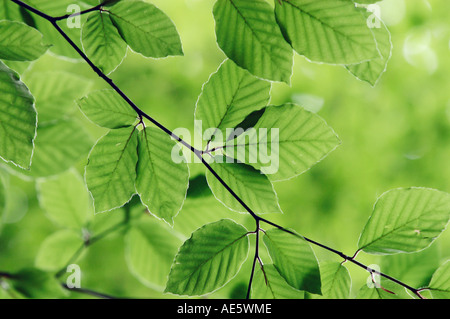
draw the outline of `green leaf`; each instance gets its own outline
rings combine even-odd
[[[40,124],[45,122],[62,119],[67,114],[75,110],[74,101],[82,96],[88,91],[91,86],[92,82],[84,78],[79,77],[70,73],[62,72],[34,72],[24,78],[24,82],[26,83],[36,99],[36,107],[38,114],[38,120]]]
[[[3,60],[3,63],[9,68],[13,70],[21,76],[23,74],[28,70],[33,62],[34,61],[13,61]]]
[[[81,34],[83,47],[85,52],[92,62],[96,65],[106,74],[108,74],[115,70],[122,62],[126,55],[127,49],[127,45],[122,39],[107,13],[102,11],[100,12],[93,12],[88,17],[82,28]]]
[[[20,6],[14,3],[10,0],[0,0],[0,20],[21,21],[22,21],[22,16],[20,12]]]
[[[323,159],[340,144],[340,140],[331,127],[319,116],[295,104],[285,104],[280,106],[268,106],[259,120],[253,128],[240,135],[234,140],[228,141],[224,149],[226,154],[250,165],[264,173],[272,181],[278,181],[288,179],[301,174]]]
[[[229,209],[216,200],[213,195],[207,184],[205,176],[203,176],[206,187],[204,196],[193,197],[191,191],[194,186],[191,179],[189,185],[188,193],[182,209],[174,220],[174,229],[182,234],[186,237],[189,237],[193,230],[197,229],[206,224],[214,222],[221,219],[225,219],[230,217],[230,213]],[[244,223],[248,216],[243,214],[235,214],[232,219],[238,223]]]
[[[19,61],[29,61],[36,60],[46,52],[49,46],[44,44],[42,34],[37,30],[21,22],[2,20],[4,21],[0,21],[0,33],[2,36],[0,39],[0,59]]]
[[[345,266],[338,262],[325,262],[320,264],[320,273],[322,281],[322,297],[328,299],[347,299],[350,297],[351,283],[351,278],[349,272]]]
[[[186,162],[175,163],[171,156],[174,149],[177,154],[181,151],[181,147],[165,133],[158,129],[154,128],[146,128],[139,133],[138,163],[137,170],[136,189],[143,203],[153,215],[164,220],[171,225],[173,225],[173,219],[181,209],[186,196],[189,180],[189,171]]]
[[[37,29],[41,31],[44,36],[46,43],[50,43],[53,45],[50,49],[51,52],[59,56],[66,57],[71,59],[82,60],[78,54],[53,26],[53,25],[43,18],[34,15],[34,18]],[[45,13],[51,16],[56,17],[75,13],[75,7],[70,7],[80,1],[68,0],[60,0],[56,1],[52,0],[26,0],[25,2]],[[77,15],[79,16],[69,18],[62,23],[59,23],[60,28],[66,33],[77,46],[81,48],[81,44],[80,29],[85,19],[85,15]],[[73,23],[80,19],[80,24]],[[84,6],[80,6],[81,9]]]
[[[217,71],[211,75],[209,79],[204,85],[196,106],[195,115],[195,120],[202,120],[202,126],[206,128],[217,128],[224,136],[227,128],[233,128],[240,123],[252,112],[266,106],[270,99],[270,92],[271,84],[255,77],[246,71],[238,67],[230,60],[226,60],[221,65]]]
[[[53,233],[42,242],[35,260],[35,266],[42,270],[52,272],[59,271],[69,263],[76,252],[81,249],[84,245],[83,241],[80,235],[72,231],[64,230]]]
[[[350,1],[354,3],[365,4],[374,4],[374,3],[382,1],[383,0],[348,0],[346,1]]]
[[[55,275],[33,268],[27,268],[15,273],[11,283],[12,287],[24,297],[34,299],[55,299],[64,297],[66,295],[61,285],[54,276]]]
[[[79,230],[84,227],[92,212],[92,205],[84,182],[79,174],[74,170],[70,170],[52,178],[44,179],[38,179],[37,184],[38,198],[41,206],[45,211],[48,217],[57,224],[64,227]]]
[[[19,76],[0,61],[0,158],[7,162],[12,162],[13,164],[25,169],[29,169],[31,164],[31,159],[34,147],[34,140],[36,135],[37,115],[34,105],[34,99],[29,90],[24,83],[20,81]]]
[[[359,249],[368,253],[377,254],[409,253],[421,250],[429,246],[440,234],[445,229],[450,217],[450,194],[431,189],[421,188],[408,188],[406,189],[397,189],[389,191],[380,196],[375,205],[374,210],[365,227],[360,237],[358,245]]]
[[[252,286],[251,299],[304,299],[304,291],[297,290],[290,286],[285,280],[279,273],[275,267],[271,264],[263,265],[263,270],[259,267],[257,267],[255,272],[254,279]]]
[[[265,0],[218,0],[215,5],[213,11],[216,24],[216,35],[218,44],[225,54],[239,66],[247,70],[254,75],[268,80],[279,81],[290,83],[293,63],[293,51],[284,39],[279,27],[276,22],[274,16],[271,6]]]
[[[284,0],[280,3],[275,1],[275,10],[276,18],[286,39],[290,42],[295,51],[313,61],[337,64],[351,64],[358,63],[380,57],[373,34],[368,27],[364,18],[354,4],[348,1],[336,0]]]
[[[125,255],[128,267],[133,275],[140,281],[151,288],[162,291],[164,289],[171,266],[181,241],[174,233],[172,229],[161,223],[151,218],[143,218],[130,229],[127,234],[125,240]]]
[[[288,284],[294,288],[300,290],[304,290],[316,294],[321,294],[321,277],[317,260],[315,255],[308,242],[304,239],[278,229],[271,229],[266,231],[263,237],[264,243],[268,250],[275,267]]]
[[[88,188],[94,200],[95,212],[98,213],[114,209],[122,206],[129,201],[135,193],[136,167],[138,158],[137,154],[138,134],[135,127],[127,127],[114,130],[112,130],[99,140],[90,153],[88,163],[86,167],[86,175],[85,177]]]
[[[179,35],[173,22],[160,10],[152,4],[141,1],[124,1],[116,4],[108,9],[112,22],[117,28],[121,36],[130,47],[133,50],[147,57],[158,58],[177,55],[183,55],[182,47]]]
[[[114,129],[135,124],[137,117],[136,113],[113,89],[105,89],[92,92],[78,101],[78,104],[83,113],[93,122],[103,127]]]
[[[386,70],[387,66],[392,54],[392,47],[391,36],[389,31],[383,21],[374,15],[376,14],[368,13],[365,15],[369,18],[372,14],[374,18],[380,23],[381,27],[379,28],[372,28],[371,31],[372,31],[376,41],[378,50],[379,50],[381,56],[373,59],[369,61],[363,62],[359,64],[347,65],[346,68],[354,75],[359,79],[367,82],[373,86],[377,84],[382,75]]]
[[[33,161],[29,175],[36,177],[46,177],[55,175],[65,171],[74,166],[80,160],[86,157],[93,143],[91,136],[87,132],[83,125],[77,120],[64,119],[45,123],[38,126],[37,132],[36,145],[33,157]]]
[[[438,299],[450,299],[450,261],[446,261],[442,266],[437,269],[433,275],[431,280],[429,286],[428,286],[431,291],[433,298]]]
[[[227,163],[228,158],[220,156],[216,156],[213,163],[209,164],[212,168],[221,178],[256,214],[273,213],[280,213],[281,211],[278,202],[277,196],[273,186],[266,176],[261,173],[250,166],[240,163]],[[227,190],[215,176],[208,170],[206,174],[208,184],[217,200],[230,209],[237,212],[243,213],[247,212],[241,205]]]
[[[413,287],[422,287],[428,284],[435,270],[439,267],[440,257],[438,246],[435,243],[428,248],[419,252],[406,254],[399,254],[383,256],[381,266],[382,271],[397,279],[402,281]]]
[[[404,288],[390,281],[382,281],[382,288],[373,287],[373,286],[369,287],[367,284],[361,287],[357,294],[356,299],[411,299],[406,292]]]
[[[27,0],[23,1],[25,2],[47,14],[51,16],[61,16],[67,14],[67,9],[69,5],[73,4],[77,1],[71,0],[60,0],[56,1],[52,0]],[[74,12],[69,12],[72,13]]]
[[[28,212],[29,202],[27,194],[20,187],[13,185],[7,180],[5,191],[5,200],[3,210],[1,217],[0,223],[7,224],[12,224],[20,222]]]
[[[0,221],[2,221],[2,217],[4,212],[6,208],[7,190],[5,184],[5,180],[0,171]],[[1,229],[1,225],[0,227]]]
[[[192,233],[192,235],[181,247],[174,261],[169,277],[165,291],[180,295],[203,295],[215,291],[231,280],[238,272],[241,266],[247,257],[249,248],[249,240],[247,236],[247,230],[242,226],[229,219],[224,219],[217,222],[205,225],[201,228]]]

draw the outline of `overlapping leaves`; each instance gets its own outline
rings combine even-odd
[[[205,84],[198,100],[195,115],[196,124],[210,128],[205,152],[212,155],[211,167],[222,180],[257,214],[280,212],[276,194],[270,182],[290,178],[299,175],[314,165],[339,145],[340,141],[332,129],[317,115],[297,105],[289,104],[278,106],[266,106],[270,98],[270,84],[266,81],[257,78],[227,59]],[[208,183],[216,198],[231,210],[242,212],[246,211],[230,192],[226,190],[214,174],[208,170],[206,174]]]
[[[6,161],[11,162],[22,168],[29,169],[31,165],[31,159],[33,152],[36,132],[37,116],[36,110],[34,104],[34,98],[25,84],[21,81],[16,73],[0,61],[0,153],[0,157]]]
[[[190,238],[181,246],[172,266],[165,291],[168,292],[181,295],[201,295],[212,292],[221,287],[234,277],[247,257],[249,246],[249,241],[247,237],[248,232],[244,227],[228,219],[224,219],[217,222],[206,225],[194,232]]]
[[[145,127],[140,130],[137,114],[127,105],[115,91],[111,90],[94,91],[87,96],[78,101],[81,110],[94,122],[111,130],[99,140],[90,153],[88,163],[86,167],[86,182],[94,200],[96,213],[106,211],[122,206],[128,202],[134,194],[138,193],[142,201],[153,215],[164,220],[170,224],[181,208],[185,198],[188,185],[189,171],[186,163],[176,163],[171,159],[172,150],[179,151],[179,146],[167,135],[153,128]]]
[[[238,65],[258,77],[273,81],[281,81],[289,83],[292,70],[292,48],[301,55],[312,61],[346,66],[357,78],[375,85],[383,72],[390,57],[391,44],[389,32],[379,18],[355,6],[354,1],[330,0],[286,0],[276,1],[274,10],[263,0],[218,0],[214,7],[217,43],[227,56]],[[383,27],[373,29],[369,28],[367,20],[375,18]],[[363,1],[364,5],[375,1]]]

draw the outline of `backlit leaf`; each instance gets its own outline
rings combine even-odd
[[[11,162],[20,167],[26,169],[30,168],[34,145],[34,141],[36,133],[37,117],[36,110],[34,106],[34,99],[26,85],[20,81],[19,76],[0,61],[0,156],[4,161]]]
[[[46,52],[49,46],[44,44],[42,34],[37,30],[21,22],[2,20],[0,23],[0,34],[2,34],[0,41],[0,59],[19,61],[29,61],[36,60]]]
[[[313,61],[337,64],[354,64],[380,57],[373,34],[367,26],[366,21],[354,4],[348,1],[336,0],[284,0],[275,2],[275,12],[277,21],[280,25],[282,32],[292,45],[295,51]]]
[[[429,246],[441,233],[445,229],[450,217],[450,195],[446,193],[431,189],[421,188],[407,188],[405,189],[397,189],[389,191],[380,196],[375,205],[374,210],[365,227],[360,237],[358,245],[359,249],[371,254],[388,254],[409,252],[415,252],[423,249]]]
[[[278,229],[270,229],[264,233],[263,239],[271,257],[275,267],[288,284],[294,288],[299,290],[303,290],[317,294],[321,294],[321,277],[317,260],[313,251],[307,241]]]
[[[180,295],[203,295],[215,291],[224,285],[234,277],[238,272],[242,264],[247,258],[249,247],[249,240],[247,237],[247,230],[242,226],[229,219],[224,219],[217,222],[205,225],[201,228],[192,233],[192,235],[181,247],[174,261],[169,277],[165,291]]]
[[[266,176],[253,168],[245,164],[233,162],[227,163],[227,157],[216,156],[214,162],[210,164],[212,168],[220,177],[256,214],[273,213],[281,213],[276,193],[271,183]],[[238,212],[245,213],[245,209],[241,205],[209,170],[206,173],[208,184],[216,198],[223,204],[230,209]]]
[[[139,133],[139,147],[136,185],[136,189],[141,198],[142,202],[147,206],[150,212],[159,218],[161,218],[171,225],[173,225],[173,218],[177,215],[181,208],[185,199],[189,181],[189,173],[187,164],[183,162],[179,163],[175,163],[171,157],[173,149],[181,149],[168,135],[156,128],[146,128]]]
[[[164,57],[183,54],[180,38],[173,22],[160,10],[153,5],[142,1],[124,1],[116,4],[108,9],[112,21],[127,44],[135,51],[147,57],[159,58]]]
[[[271,6],[265,0],[218,0],[215,5],[213,11],[216,24],[216,35],[218,44],[225,54],[239,66],[247,70],[256,76],[269,80],[290,83],[293,63],[293,51],[284,39],[279,27],[276,22]]]
[[[88,188],[93,198],[96,213],[107,211],[122,206],[129,201],[136,191],[135,188],[137,156],[138,135],[136,127],[127,127],[110,131],[96,143],[89,155],[89,161],[86,167],[86,172],[85,177]]]

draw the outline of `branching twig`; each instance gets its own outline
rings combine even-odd
[[[10,0],[15,3],[50,22],[61,35],[93,70],[100,77],[108,83],[135,111],[140,118],[144,118],[148,120],[164,132],[187,148],[192,152],[201,160],[203,164],[226,189],[256,221],[257,226],[255,256],[253,262],[252,270],[247,295],[248,299],[251,288],[256,262],[259,258],[258,254],[259,244],[259,223],[263,222],[277,228],[282,231],[303,239],[312,244],[327,250],[356,265],[364,269],[372,274],[373,270],[361,263],[355,260],[356,254],[352,257],[348,256],[343,253],[325,245],[300,235],[266,219],[260,217],[234,192],[224,180],[220,177],[203,157],[204,152],[194,147],[176,135],[171,131],[142,110],[105,74],[97,67],[57,24],[58,20],[59,21],[67,18],[72,15],[67,15],[59,17],[52,17],[29,5],[20,0]],[[420,294],[420,290],[414,288],[392,277],[382,273],[377,273],[381,276],[396,283],[405,288],[411,291],[417,296],[423,300],[423,296]],[[103,4],[81,12],[79,14],[100,10]]]
[[[246,299],[249,299],[250,297],[251,289],[257,260],[259,260],[259,242],[260,224],[260,220],[258,219],[256,219],[256,227],[255,234],[256,232],[255,247],[255,252],[252,266],[250,278],[247,291]]]

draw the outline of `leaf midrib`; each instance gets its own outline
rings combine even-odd
[[[196,267],[190,273],[190,274],[183,278],[183,281],[191,277],[196,273],[207,263],[213,259],[224,251],[232,246],[243,238],[249,234],[249,232],[247,232],[245,233],[226,245],[218,251],[215,254],[204,260]]]

